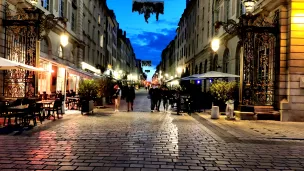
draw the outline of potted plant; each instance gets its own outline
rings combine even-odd
[[[210,88],[210,92],[213,98],[213,103],[215,106],[219,106],[221,112],[224,112],[225,110],[226,105],[225,105],[228,100],[232,100],[234,99],[234,95],[237,87],[237,83],[234,81],[229,82],[216,80],[218,81],[214,81]]]
[[[79,88],[78,93],[80,97],[81,107],[81,112],[82,114],[85,113],[93,112],[94,107],[94,103],[93,99],[97,96],[98,85],[97,85],[95,80],[82,80],[79,85]]]
[[[96,101],[96,106],[100,106],[104,107],[106,103],[106,97],[109,96],[110,87],[108,86],[112,85],[110,79],[106,77],[96,80],[97,86],[98,86],[97,93],[97,97],[95,103]]]

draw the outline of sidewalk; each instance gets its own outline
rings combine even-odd
[[[275,121],[253,120],[242,120],[236,119],[235,121],[225,120],[226,115],[221,115],[219,119],[215,120],[210,118],[210,114],[206,113],[195,113],[213,124],[225,130],[240,139],[250,139],[254,138],[259,139],[264,139],[287,140],[295,140],[304,141],[304,123],[300,122],[285,122]]]

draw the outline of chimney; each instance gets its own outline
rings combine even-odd
[[[126,31],[124,31],[124,36],[126,36]]]

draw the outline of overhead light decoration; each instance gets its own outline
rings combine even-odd
[[[156,15],[156,19],[158,22],[159,16],[159,14],[164,14],[164,1],[159,1],[161,0],[156,1],[150,0],[133,0],[132,8],[132,12],[138,12],[140,14],[144,14],[145,21],[148,23],[148,19],[150,18],[150,15],[155,13]]]

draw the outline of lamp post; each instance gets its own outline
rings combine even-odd
[[[182,76],[181,75],[183,71],[183,68],[181,67],[177,67],[176,72],[177,70],[178,75]],[[177,76],[176,75],[176,77],[177,77]]]
[[[247,13],[240,16],[238,22],[230,19],[226,22],[216,21],[215,26],[216,34],[221,27],[229,34],[237,35],[239,39],[238,45],[240,48],[239,52],[240,60],[240,84],[239,101],[241,105],[273,105],[275,92],[273,86],[276,69],[273,69],[276,57],[280,52],[279,45],[280,40],[279,35],[279,10],[275,11],[273,16],[272,21],[268,18],[269,12],[263,11],[258,14],[253,14],[256,0],[242,0],[243,5]]]

